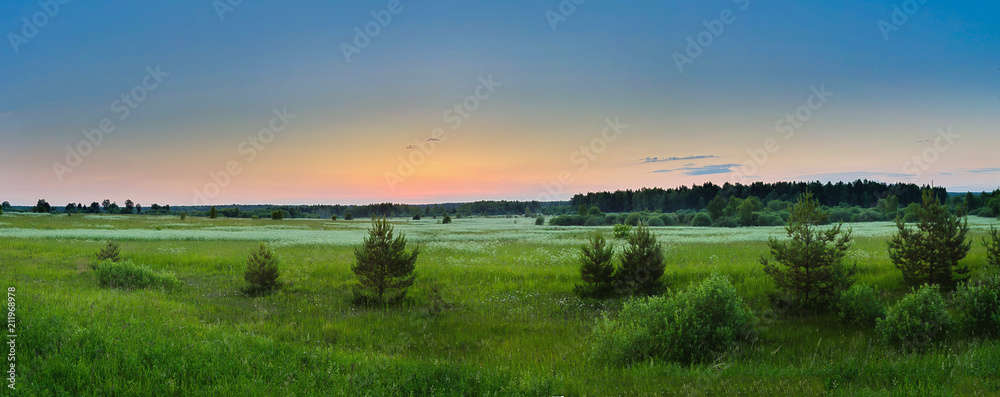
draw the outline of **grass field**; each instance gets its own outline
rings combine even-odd
[[[393,221],[422,252],[417,263],[417,282],[404,306],[386,310],[356,308],[349,303],[353,250],[365,235],[368,221],[207,219],[174,217],[6,214],[0,216],[0,259],[5,287],[17,288],[17,390],[4,389],[8,395],[106,396],[153,395],[285,395],[593,395],[995,395],[1000,393],[1000,342],[956,338],[923,354],[906,354],[880,344],[872,330],[841,325],[833,315],[798,318],[774,313],[766,296],[775,288],[758,263],[769,236],[783,236],[783,228],[653,228],[666,247],[667,267],[664,282],[678,290],[715,272],[727,275],[760,319],[757,330],[741,347],[710,364],[689,366],[652,361],[627,368],[607,368],[588,359],[589,337],[596,321],[605,313],[613,315],[622,302],[581,300],[571,290],[579,280],[578,248],[596,228],[535,226],[530,218],[465,218],[450,225],[399,219]],[[89,266],[93,255],[108,238],[121,242],[123,257],[159,270],[173,272],[182,282],[180,289],[125,291],[100,288]],[[892,223],[853,224],[856,241],[847,257],[859,266],[858,282],[876,286],[890,304],[908,291],[900,274],[887,259],[886,240],[895,230]],[[262,241],[269,242],[279,256],[285,288],[272,296],[252,298],[241,295],[246,256]],[[989,271],[980,241],[992,220],[972,217],[973,250],[963,262],[972,268],[974,279]]]

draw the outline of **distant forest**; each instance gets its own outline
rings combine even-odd
[[[272,213],[280,210],[288,218],[313,218],[328,219],[335,215],[342,218],[349,214],[353,217],[366,218],[372,215],[397,216],[411,216],[418,215],[434,217],[446,214],[465,216],[562,215],[577,214],[580,207],[590,212],[611,213],[651,212],[663,213],[686,212],[719,212],[719,207],[754,197],[764,207],[778,208],[787,203],[794,202],[797,196],[809,191],[826,207],[876,208],[890,204],[893,210],[881,209],[887,214],[921,201],[921,190],[932,187],[899,183],[893,184],[864,180],[858,180],[850,183],[788,182],[716,185],[712,183],[666,189],[658,188],[577,194],[569,201],[542,202],[536,201],[484,201],[419,205],[388,203],[361,205],[240,205],[216,206],[218,215],[233,218],[271,217]],[[191,216],[207,216],[212,206],[176,206],[153,204],[147,207],[126,199],[123,205],[109,199],[89,204],[70,203],[63,207],[52,206],[43,198],[33,207],[15,207],[4,201],[0,207],[4,211],[60,212],[69,213],[166,215],[184,213]],[[969,214],[990,217],[1000,216],[1000,189],[991,192],[951,194],[944,188],[934,186],[933,191],[953,210],[963,209]]]

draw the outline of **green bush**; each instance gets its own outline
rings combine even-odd
[[[925,285],[916,291],[906,295],[894,306],[888,310],[885,318],[877,320],[876,328],[881,336],[884,343],[902,348],[907,351],[922,351],[936,343],[944,340],[951,331],[954,325],[953,321],[940,294],[940,287],[936,285]]]
[[[95,271],[98,283],[101,287],[125,289],[140,289],[153,286],[157,286],[169,289],[176,287],[180,284],[179,280],[172,273],[164,272],[156,272],[144,265],[136,265],[130,260],[116,262],[111,260],[104,260],[96,266]]]
[[[955,298],[955,302],[958,315],[958,324],[962,330],[974,336],[1000,338],[1000,277],[995,276],[979,282],[966,282],[959,286]]]
[[[864,284],[856,284],[847,290],[841,293],[838,303],[840,319],[845,323],[855,325],[870,326],[874,326],[878,319],[884,318],[886,314],[886,308],[883,302],[879,298],[874,288]]]
[[[665,214],[660,217],[660,218],[663,222],[665,226],[675,226],[679,224],[679,220],[677,216],[674,214]]]
[[[704,213],[697,213],[691,221],[691,226],[698,227],[708,227],[712,226],[712,219],[708,214]]]
[[[786,221],[778,213],[766,212],[758,215],[757,224],[760,226],[786,226]]]
[[[665,226],[665,224],[661,218],[659,217],[651,217],[647,223],[648,226],[653,227],[661,227]]]
[[[584,226],[601,226],[604,224],[603,221],[603,217],[593,217],[593,216],[587,218],[584,224]]]
[[[339,217],[335,214],[331,216],[331,221],[336,221],[338,218]]]
[[[733,217],[721,216],[714,222],[712,226],[716,227],[735,228],[739,226],[736,219]]]
[[[635,226],[639,225],[642,221],[643,220],[642,216],[638,213],[630,213],[626,218],[624,222],[624,224],[625,224],[629,226]]]
[[[452,223],[452,219],[449,215],[445,215],[443,219],[442,220],[442,224],[448,224]]]
[[[284,214],[283,210],[276,210],[272,212],[271,217],[272,220],[283,220],[284,216]]]
[[[345,215],[344,219],[348,221],[350,221],[354,219],[354,217],[352,213],[351,212],[347,212]]]
[[[713,274],[707,280],[672,297],[658,296],[630,301],[625,304],[617,319],[604,318],[595,329],[592,340],[591,354],[598,361],[618,365],[647,361],[652,358],[684,363],[706,362],[734,347],[752,328],[754,317],[727,278]]]
[[[545,224],[545,220],[544,216],[538,216],[535,221],[535,225],[537,226],[541,226]]]
[[[266,243],[260,243],[258,250],[252,252],[248,258],[247,263],[247,267],[244,273],[244,279],[249,285],[243,289],[246,294],[257,295],[267,294],[281,287],[281,283],[278,280],[280,273],[278,267],[278,260],[274,255],[273,251],[267,248]]]
[[[613,232],[614,238],[619,239],[623,239],[627,237],[631,231],[632,227],[628,225],[618,224],[613,227]]]
[[[413,214],[412,220],[421,220],[421,215],[419,214],[415,214],[414,216]]]

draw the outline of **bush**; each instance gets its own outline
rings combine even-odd
[[[757,224],[760,226],[786,226],[786,222],[779,214],[771,212],[763,213],[758,215]]]
[[[282,210],[276,210],[272,212],[271,217],[272,220],[281,220],[284,218],[284,214]]]
[[[614,249],[613,245],[608,245],[606,239],[600,233],[596,233],[591,236],[588,244],[581,247],[581,254],[580,259],[581,263],[580,272],[584,284],[574,286],[574,292],[582,297],[592,297],[601,298],[610,296],[613,292],[614,284],[614,274],[615,268],[613,263]]]
[[[714,222],[712,226],[716,227],[735,228],[739,226],[735,218],[733,217],[721,216]]]
[[[351,212],[347,212],[345,215],[344,219],[348,221],[350,221],[354,219],[354,217],[352,213]]]
[[[697,213],[691,221],[691,226],[698,227],[708,227],[712,226],[712,220],[709,214],[703,213]]]
[[[614,238],[619,239],[624,239],[630,234],[632,227],[628,225],[618,224],[613,227],[613,232]]]
[[[168,289],[172,289],[180,284],[179,280],[172,273],[162,272],[156,272],[144,265],[136,265],[130,260],[121,261],[117,262],[109,260],[104,260],[96,266],[95,271],[98,283],[102,287],[108,288],[131,289],[141,289],[153,286],[158,286]]]
[[[413,285],[415,279],[413,273],[420,249],[406,250],[406,239],[404,235],[393,237],[394,230],[385,217],[374,219],[368,235],[364,240],[362,246],[355,248],[354,253],[357,262],[350,268],[359,278],[353,289],[356,304],[385,305],[400,302],[405,296],[408,288]]]
[[[871,209],[867,209],[860,213],[858,216],[857,222],[879,222],[885,220],[885,216],[880,212]]]
[[[249,218],[252,220],[258,220],[259,218],[259,216],[255,215],[253,215]]]
[[[443,219],[442,220],[442,224],[451,224],[452,222],[452,218],[448,215],[444,215]]]
[[[604,218],[604,224],[608,225],[612,225],[617,223],[617,216],[613,215],[605,215]]]
[[[186,212],[182,212],[180,215],[180,220],[186,220],[186,216],[187,216]]]
[[[944,339],[953,328],[953,321],[940,294],[940,287],[936,285],[925,285],[918,290],[903,297],[896,305],[889,309],[884,319],[877,320],[877,329],[885,343],[902,348],[907,351],[921,351]]]
[[[679,222],[678,217],[674,214],[665,214],[660,217],[660,218],[663,222],[665,226],[675,226],[679,224]]]
[[[987,262],[994,267],[1000,266],[1000,231],[991,225],[990,236],[990,240],[983,238],[983,243],[987,251]]]
[[[869,326],[874,326],[878,319],[884,318],[886,313],[886,307],[877,295],[875,289],[867,285],[861,284],[856,284],[841,294],[838,303],[840,320],[845,323],[854,325]]]
[[[647,224],[648,226],[653,227],[662,227],[666,225],[660,217],[653,217],[651,218],[650,218]]]
[[[421,220],[421,215],[419,214],[415,214],[412,218],[412,220]]]
[[[544,216],[538,216],[535,221],[535,225],[538,226],[542,226],[545,224],[545,220]]]
[[[594,331],[591,354],[598,361],[614,364],[625,364],[648,361],[652,357],[686,364],[710,361],[735,346],[751,329],[754,317],[727,278],[713,274],[707,280],[672,297],[658,296],[626,302],[617,319],[612,320],[606,316]]]
[[[977,282],[967,282],[959,286],[955,298],[956,308],[959,316],[958,323],[961,329],[973,336],[1000,338],[1000,278],[995,277]]]
[[[331,221],[336,221],[338,220],[338,216],[335,214],[331,216]]]
[[[849,209],[838,208],[831,211],[829,215],[828,220],[833,223],[848,223],[852,221],[853,214]]]
[[[640,224],[626,237],[627,243],[624,249],[620,261],[620,266],[615,275],[616,281],[615,288],[617,293],[638,294],[658,294],[662,288],[661,278],[665,269],[665,260],[662,246],[645,225]]]
[[[639,225],[642,221],[642,216],[638,213],[630,213],[625,219],[624,224],[630,226],[635,226]]]
[[[101,248],[95,256],[97,261],[100,262],[107,260],[114,262],[118,262],[121,260],[120,255],[120,246],[116,243],[109,240],[103,248]]]
[[[253,295],[260,295],[267,294],[276,289],[280,288],[281,284],[278,280],[280,273],[278,267],[278,260],[274,255],[273,251],[269,250],[265,243],[260,243],[259,249],[251,253],[247,261],[247,267],[244,273],[244,278],[249,285],[243,289],[245,293]]]

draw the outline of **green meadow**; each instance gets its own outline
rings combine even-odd
[[[396,229],[421,251],[417,264],[417,281],[402,306],[382,310],[351,305],[353,250],[365,236],[369,221],[215,219],[148,216],[5,214],[0,217],[0,265],[4,287],[17,289],[16,390],[5,389],[5,395],[44,396],[312,396],[316,395],[383,396],[463,395],[474,396],[837,395],[1000,395],[1000,341],[956,337],[923,353],[906,353],[882,344],[872,328],[842,325],[834,314],[799,318],[772,307],[768,295],[776,289],[759,262],[769,237],[784,237],[783,227],[725,228],[653,227],[666,252],[665,284],[676,291],[716,273],[727,276],[757,316],[757,327],[738,348],[706,364],[692,365],[652,361],[625,367],[607,367],[589,358],[591,332],[602,316],[615,316],[622,300],[581,300],[571,291],[579,279],[579,248],[595,229],[611,235],[611,227],[534,226],[534,218],[463,218],[446,225],[428,217],[420,221],[393,219]],[[896,229],[893,223],[851,224],[856,238],[847,259],[858,266],[857,282],[873,285],[891,305],[909,290],[887,256],[886,242]],[[123,290],[100,288],[91,267],[93,256],[107,239],[120,242],[123,258],[176,275],[182,284],[176,289]],[[267,297],[247,297],[241,293],[247,255],[265,241],[278,255],[284,288]],[[973,250],[963,261],[975,279],[997,270],[987,268],[982,240],[994,219],[969,217]]]

